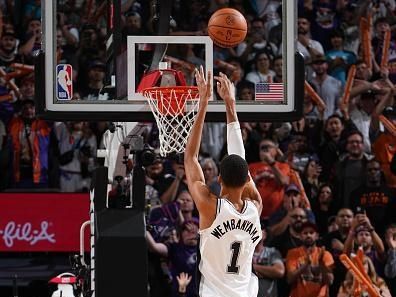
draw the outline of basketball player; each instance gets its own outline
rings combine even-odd
[[[256,297],[258,292],[258,279],[252,272],[252,258],[255,247],[260,242],[261,234],[259,216],[262,206],[261,198],[248,172],[248,165],[244,158],[245,154],[235,104],[234,86],[223,73],[217,78],[217,91],[226,104],[228,155],[223,159],[220,165],[219,183],[221,184],[221,192],[220,197],[216,197],[205,184],[203,172],[198,161],[198,156],[204,121],[209,99],[212,95],[211,90],[212,77],[210,71],[206,80],[202,66],[195,74],[200,96],[200,103],[198,113],[187,143],[185,153],[185,170],[189,189],[200,215],[199,229],[200,241],[199,245],[201,258],[198,265],[201,276],[199,285],[199,297]]]

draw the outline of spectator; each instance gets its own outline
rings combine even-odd
[[[316,156],[312,153],[311,149],[308,145],[307,136],[303,132],[299,131],[293,131],[290,135],[290,141],[288,145],[288,150],[286,153],[289,163],[293,169],[299,172],[300,174],[304,172],[304,170],[311,159],[314,159]]]
[[[361,213],[356,213],[355,217],[352,223],[351,230],[345,242],[344,247],[344,252],[348,255],[355,251],[354,246],[354,241],[358,247],[362,247],[365,255],[371,259],[374,264],[377,273],[383,274],[384,264],[383,262],[385,254],[385,250],[383,242],[379,236],[375,231],[369,219],[364,212],[359,212]]]
[[[265,38],[264,21],[259,18],[255,18],[251,23],[246,40],[238,45],[236,51],[237,51],[237,55],[241,57],[243,61],[247,62],[249,64],[256,57],[258,52],[266,52],[269,59],[272,59],[276,55],[278,50],[276,46],[272,43],[268,42]],[[248,68],[245,69],[246,71],[253,70]]]
[[[20,58],[16,53],[17,39],[14,31],[3,31],[0,38],[0,67],[4,68],[8,68],[11,64],[16,62],[20,62]]]
[[[330,233],[338,230],[338,226],[336,222],[336,216],[331,216],[330,218],[329,216],[328,223],[327,232]]]
[[[265,20],[264,26],[266,34],[270,33],[271,28],[278,25],[281,21],[280,16],[278,13],[279,7],[281,10],[281,5],[280,1],[269,0],[266,0],[262,1],[252,1],[252,5],[255,10],[256,14],[262,19]],[[267,35],[266,38],[268,37]]]
[[[237,98],[240,100],[253,101],[255,98],[255,84],[249,81],[243,81],[239,83],[237,89]]]
[[[174,201],[178,194],[184,191],[188,191],[184,167],[184,163],[182,155],[175,154],[170,156],[169,157],[171,168],[171,173],[164,175],[163,188],[159,192],[160,196],[160,200],[164,203],[166,203]]]
[[[213,159],[214,158],[206,158],[201,161],[201,166],[204,174],[205,180],[206,185],[208,186],[212,193],[219,197],[220,194],[220,187],[221,187],[217,179],[218,179],[218,169],[217,165]]]
[[[320,185],[319,177],[322,169],[316,158],[310,158],[304,169],[303,173],[301,177],[305,192],[310,203],[312,205],[315,203],[314,198],[316,198],[319,194],[320,196],[320,190],[324,187]],[[321,230],[320,228],[319,226],[319,230]]]
[[[291,184],[286,187],[281,207],[272,214],[269,219],[269,231],[272,236],[277,236],[285,232],[291,223],[291,218],[292,210],[297,207],[304,208],[300,190],[295,184]],[[315,221],[315,218],[313,214],[309,209],[305,209],[306,214],[309,221]]]
[[[380,132],[376,139],[373,142],[372,147],[372,151],[376,158],[380,163],[382,171],[385,177],[386,184],[390,187],[394,189],[396,188],[396,176],[391,172],[390,165],[393,157],[395,153],[396,143],[396,137],[391,134],[386,128],[383,132]],[[396,113],[394,108],[390,107],[385,109],[384,114],[388,119],[394,123],[396,123]]]
[[[371,146],[370,135],[373,135],[377,129],[378,124],[378,117],[382,112],[386,104],[389,100],[392,95],[389,89],[384,88],[374,82],[375,83],[369,83],[372,87],[368,92],[360,94],[360,96],[354,99],[358,99],[354,108],[349,112],[351,120],[353,121],[357,128],[362,134],[364,138],[364,146],[365,152],[370,153],[371,151]],[[362,87],[362,84],[359,86]],[[378,88],[377,90],[374,88]]]
[[[388,19],[384,17],[380,17],[375,21],[374,28],[376,35],[372,40],[372,44],[376,62],[379,66],[381,64],[383,48],[383,42],[386,31],[391,29],[390,24]],[[396,43],[393,37],[390,44],[389,55],[386,65],[389,69],[389,77],[392,83],[396,83],[396,72],[393,65],[395,64],[396,60]]]
[[[223,157],[219,153],[224,146],[226,140],[224,136],[225,123],[219,123],[205,122],[203,129],[203,133],[201,143],[201,154],[208,157],[213,157],[214,160],[219,161]]]
[[[331,50],[326,52],[326,57],[329,62],[329,74],[340,81],[344,85],[346,81],[347,71],[350,66],[356,62],[356,55],[352,52],[345,50],[343,45],[344,41],[344,32],[340,29],[334,29],[330,34]]]
[[[86,86],[82,86],[79,90],[80,95],[83,100],[108,100],[110,95],[103,90],[104,86],[104,82],[106,66],[105,64],[98,60],[90,62],[88,69],[88,83]]]
[[[77,29],[70,25],[66,25],[64,19],[65,17],[63,13],[59,15],[63,17],[61,17],[61,23],[57,25],[59,26],[56,31],[56,44],[57,64],[72,64],[77,70],[77,63],[75,53],[78,47],[79,35]]]
[[[326,105],[326,108],[324,114],[324,119],[328,118],[335,113],[338,109],[339,101],[341,97],[343,90],[342,83],[338,80],[331,76],[327,74],[328,67],[328,63],[327,59],[322,55],[312,57],[312,66],[314,73],[314,78],[310,81],[315,87],[319,96],[321,97]]]
[[[288,252],[291,249],[301,246],[302,243],[301,238],[301,227],[303,223],[307,221],[307,215],[305,210],[301,208],[297,207],[290,210],[288,214],[289,222],[284,232],[277,236],[273,236],[270,232],[270,239],[267,245],[277,249],[281,254],[283,259],[285,259]],[[278,286],[278,296],[289,296],[290,288],[284,277],[283,279],[279,279]]]
[[[339,18],[340,16],[339,11],[345,4],[345,2],[338,3],[328,0],[322,0],[313,2],[312,11],[305,11],[312,14],[312,34],[313,38],[320,42],[325,50],[330,49],[330,34],[333,30],[339,26]]]
[[[269,82],[273,82],[273,78],[275,77],[275,73],[274,71],[270,69],[271,62],[269,54],[265,51],[258,51],[254,59],[255,68],[256,69],[246,74],[246,80],[256,84],[258,83]]]
[[[375,288],[379,291],[381,296],[387,297],[391,297],[389,290],[384,280],[380,277],[378,275],[373,264],[373,263],[369,257],[364,257],[363,261],[363,265],[366,273],[369,277],[370,281]],[[337,297],[351,297],[356,296],[356,292],[354,290],[354,278],[351,272],[348,271],[345,280],[339,290]],[[358,287],[359,291],[360,290],[359,294],[362,296],[369,294],[363,285]]]
[[[264,202],[263,205],[263,209],[261,214],[261,218],[268,218],[281,204],[285,186],[289,184],[289,178],[290,168],[288,164],[276,161],[276,156],[278,155],[277,146],[271,139],[263,139],[260,143],[260,162],[257,162],[249,164],[249,169],[252,177],[259,191]]]
[[[386,230],[385,236],[385,240],[388,248],[386,261],[384,273],[387,278],[388,282],[388,285],[390,289],[392,296],[396,296],[396,285],[395,281],[396,275],[396,224],[391,224],[393,225],[388,226]]]
[[[256,247],[253,258],[253,269],[259,279],[259,289],[258,296],[278,297],[277,286],[277,279],[282,278],[285,274],[285,267],[281,256],[279,252],[275,248],[266,246],[267,232],[264,226],[262,230],[262,238]]]
[[[26,31],[26,35],[19,48],[18,53],[24,57],[30,64],[33,64],[33,53],[41,48],[41,40],[42,36],[41,31],[41,20],[39,19],[34,18],[29,21],[27,25]]]
[[[300,15],[297,20],[298,39],[297,44],[297,49],[304,57],[305,63],[308,64],[312,61],[312,58],[317,56],[324,55],[324,51],[321,43],[315,40],[311,39],[310,28],[310,22],[308,17]]]
[[[220,70],[227,75],[230,79],[231,83],[232,82],[238,91],[239,88],[239,84],[244,83],[244,77],[245,75],[242,60],[238,57],[229,57],[226,62],[229,64],[227,66]]]
[[[322,140],[323,120],[324,112],[324,108],[314,104],[310,95],[305,91],[304,98],[303,113],[303,117],[300,121],[302,127],[300,129],[307,135],[308,141],[308,146],[316,152],[320,151],[319,150],[319,146]],[[316,87],[311,84],[311,86],[316,92]]]
[[[275,75],[272,82],[279,83],[283,82],[283,57],[281,56],[276,56],[273,60],[273,69],[275,73]]]
[[[124,41],[125,44],[126,42],[127,36],[132,35],[145,35],[145,31],[143,26],[142,25],[142,20],[141,16],[138,12],[132,11],[130,11],[125,14],[125,25],[122,30],[123,37]]]
[[[326,248],[332,255],[335,262],[334,271],[334,280],[333,284],[330,288],[330,296],[336,296],[340,286],[345,278],[346,272],[345,266],[341,262],[338,257],[343,253],[344,247],[344,243],[348,236],[351,229],[353,218],[353,213],[351,209],[345,208],[341,208],[338,212],[336,218],[336,223],[338,227],[338,230],[330,232],[323,237],[322,242]]]
[[[372,159],[372,156],[365,154],[363,150],[363,135],[357,130],[355,131],[351,131],[347,137],[346,154],[340,157],[340,161],[336,165],[335,174],[336,172],[336,190],[337,204],[345,207],[350,205],[350,197],[351,192],[360,186],[365,177],[366,168],[368,161]]]
[[[344,122],[342,118],[338,115],[331,115],[325,123],[325,129],[324,140],[319,149],[319,155],[321,162],[322,170],[322,174],[321,179],[327,181],[332,182],[335,175],[335,165],[338,161],[340,156],[344,151],[345,139],[347,134],[352,130],[356,129],[352,121],[348,120]]]
[[[195,272],[197,259],[198,227],[196,223],[187,220],[182,226],[179,235],[180,241],[176,243],[164,244],[155,242],[149,232],[147,232],[147,240],[149,249],[169,259],[172,276],[172,296],[178,297],[178,287],[177,277],[183,272],[193,276],[190,284],[187,288],[186,296],[191,297],[195,296],[196,287],[195,286],[196,282],[195,278],[196,274]]]
[[[164,171],[162,159],[155,155],[153,159],[152,163],[146,166],[146,174],[145,178],[146,184],[146,201],[150,201],[150,206],[158,206],[162,204],[159,196],[159,192],[162,191],[162,185],[164,181],[164,175],[163,171]]]
[[[11,178],[10,186],[17,188],[43,188],[48,187],[49,154],[50,142],[50,129],[45,121],[37,119],[34,102],[28,99],[23,101],[21,114],[11,120],[8,126],[9,135],[8,146],[10,154]]]
[[[332,267],[334,263],[333,258],[329,252],[322,248],[316,246],[316,242],[318,238],[318,231],[316,225],[307,221],[301,227],[301,238],[303,245],[300,247],[289,250],[286,260],[287,274],[288,281],[292,288],[290,296],[293,297],[299,297],[303,296],[310,297],[323,297],[328,296],[329,287],[333,281]]]
[[[26,100],[27,99],[34,100],[35,88],[35,77],[33,73],[31,73],[21,78],[20,83],[20,88],[19,88],[21,95],[21,99],[20,101]]]
[[[96,26],[91,24],[85,24],[81,27],[80,36],[80,40],[79,47],[75,55],[77,61],[78,75],[78,80],[77,89],[81,89],[85,88],[88,84],[88,80],[89,68],[93,61],[97,60],[100,56],[100,51],[104,49],[104,44],[101,42],[99,33]]]
[[[380,166],[379,162],[373,158],[366,164],[366,179],[365,183],[352,192],[350,196],[350,208],[355,210],[359,207],[364,210],[369,218],[378,234],[383,235],[386,226],[395,221],[396,206],[396,202],[393,190],[388,187],[384,182],[381,175]]]
[[[284,232],[276,236],[272,236],[271,231],[270,232],[271,238],[268,244],[269,246],[274,247],[279,250],[283,258],[285,258],[287,253],[290,249],[298,247],[302,244],[301,239],[301,227],[303,223],[307,221],[307,214],[305,210],[301,208],[297,207],[290,210],[288,214],[289,220],[290,221],[286,228]]]
[[[318,232],[321,237],[327,234],[328,224],[329,219],[336,214],[336,209],[335,203],[333,199],[332,190],[329,184],[322,184],[319,189],[318,195],[315,200],[312,204],[312,209],[316,219],[316,223],[318,228]]]
[[[176,204],[177,202],[179,206],[180,220],[180,224],[182,224],[187,221],[191,221],[198,222],[198,217],[194,216],[194,202],[192,198],[190,193],[187,191],[181,191],[178,195],[176,199]]]
[[[84,164],[80,161],[85,157],[91,158],[96,155],[96,138],[88,132],[86,126],[87,124],[83,122],[72,122],[66,123],[57,122],[54,126],[54,135],[57,142],[57,155],[59,156],[60,172],[60,190],[64,192],[88,191],[90,184],[90,178],[88,174],[88,164],[84,162]]]

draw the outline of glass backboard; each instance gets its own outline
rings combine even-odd
[[[296,21],[297,1],[280,1],[282,5],[278,12],[280,20],[271,27],[278,38],[270,42],[269,30],[256,32],[257,20],[248,18],[249,27],[246,41],[231,50],[215,46],[206,33],[207,18],[202,18],[196,26],[198,31],[184,31],[180,24],[184,24],[183,13],[170,22],[171,33],[161,35],[157,34],[158,29],[146,27],[154,17],[158,19],[152,23],[161,25],[161,15],[143,1],[136,1],[139,7],[124,8],[125,1],[116,0],[98,1],[87,1],[92,7],[80,7],[87,10],[87,18],[78,22],[82,25],[75,27],[72,14],[63,0],[42,1],[43,45],[35,66],[36,76],[43,78],[36,81],[36,97],[38,114],[44,118],[56,120],[94,120],[131,121],[154,120],[146,100],[138,90],[144,76],[157,69],[171,69],[183,75],[185,85],[195,85],[193,70],[200,65],[216,74],[222,71],[235,81],[237,98],[237,109],[240,121],[298,119],[302,113],[302,104],[304,88],[304,65],[302,57],[296,51]],[[225,121],[225,110],[224,105],[214,90],[213,100],[209,103],[207,121]],[[140,22],[141,26],[145,26],[145,30],[136,31],[136,22]],[[265,57],[270,59],[266,67],[262,66]],[[164,79],[159,79],[152,84],[164,83]],[[182,4],[187,6],[186,18],[188,14],[189,4]],[[257,36],[262,33],[261,40]]]

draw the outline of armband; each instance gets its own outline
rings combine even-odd
[[[242,135],[240,126],[239,122],[233,122],[228,124],[227,125],[227,150],[228,154],[235,154],[245,159],[245,149],[243,143]]]

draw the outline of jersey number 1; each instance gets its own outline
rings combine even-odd
[[[230,248],[232,251],[231,261],[230,265],[227,265],[227,272],[230,273],[238,274],[239,270],[239,265],[238,267],[237,262],[239,255],[242,242],[238,241],[236,241],[231,244]]]

